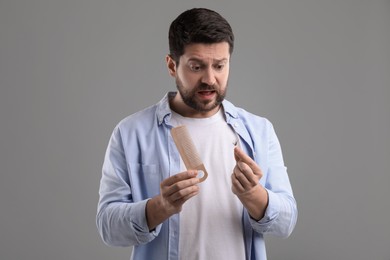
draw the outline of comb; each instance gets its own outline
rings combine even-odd
[[[202,171],[204,175],[200,178],[200,182],[203,182],[207,178],[208,174],[203,163],[200,158],[199,154],[193,142],[186,126],[182,124],[181,126],[175,127],[171,129],[171,134],[182,159],[185,165],[187,170],[195,170]]]

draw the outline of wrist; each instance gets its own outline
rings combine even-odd
[[[248,212],[252,218],[256,220],[260,220],[264,215],[267,207],[268,205],[268,193],[264,187],[259,184],[249,190],[240,194],[237,194],[238,199],[239,198],[243,205],[248,211]]]
[[[163,205],[161,197],[161,195],[158,195],[148,200],[146,204],[145,212],[149,230],[152,230],[157,226],[170,217],[170,216],[166,209]]]

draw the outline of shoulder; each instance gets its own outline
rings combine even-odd
[[[118,123],[117,128],[126,129],[136,129],[140,127],[143,129],[152,128],[152,127],[162,123],[162,121],[167,115],[171,113],[169,106],[169,97],[174,93],[167,93],[159,102],[148,107],[144,109],[130,115],[125,118]]]
[[[121,131],[128,131],[133,129],[150,127],[152,126],[152,124],[156,122],[156,105],[152,105],[142,110],[136,112],[124,118],[116,125],[116,129],[120,130]]]
[[[242,108],[237,108],[237,110],[239,118],[246,122],[258,125],[267,125],[271,124],[269,120],[265,117],[252,113]]]
[[[129,115],[121,120],[117,124],[114,128],[111,134],[111,138],[112,142],[118,143],[129,144],[129,142],[136,143],[140,136],[143,136],[154,129],[153,125],[157,125],[156,120],[155,111],[156,109],[154,105]]]
[[[225,110],[231,117],[236,118],[243,122],[244,125],[251,128],[255,128],[259,130],[263,128],[272,128],[272,124],[267,118],[253,113],[248,111],[243,108],[236,106],[232,103],[226,100],[224,102],[224,106]]]

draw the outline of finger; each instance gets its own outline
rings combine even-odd
[[[245,187],[256,185],[259,179],[258,176],[256,176],[252,170],[246,163],[239,161],[234,169],[234,174],[235,172],[236,176],[241,182],[244,186]]]
[[[173,203],[178,204],[184,204],[186,201],[195,196],[199,193],[199,189],[195,189],[195,190],[184,196],[179,199],[178,199]]]
[[[175,202],[185,201],[191,197],[198,193],[199,189],[200,188],[196,185],[191,185],[177,191],[170,195],[169,198],[170,201]]]
[[[187,189],[187,188],[196,186],[199,182],[200,180],[201,179],[192,177],[192,178],[182,180],[172,184],[171,186],[166,186],[162,188],[163,195],[167,197],[172,195],[173,194],[181,191]]]
[[[232,192],[235,194],[239,194],[244,192],[245,190],[241,183],[237,178],[233,172],[231,176],[232,188]]]
[[[237,166],[233,169],[233,173],[235,177],[240,183],[244,189],[250,186],[250,181],[244,172],[240,169],[238,165],[235,165]],[[252,172],[251,174],[254,176]]]
[[[252,170],[254,174],[258,176],[262,176],[263,175],[261,170],[260,168],[255,161],[246,154],[245,153],[242,149],[237,146],[234,149],[234,155],[237,162],[241,161],[242,162],[246,163]]]
[[[236,178],[241,184],[245,190],[249,190],[250,189],[254,186],[258,184],[258,176],[254,175],[252,171],[248,166],[241,162],[237,163],[240,164],[244,164],[245,167],[241,166],[244,170],[240,170],[240,169],[237,165],[235,168],[233,172],[234,173]]]
[[[172,207],[174,207],[177,212],[180,212],[184,203],[188,200],[195,196],[200,192],[198,191],[194,192],[193,192],[184,197],[173,202],[170,202]]]
[[[170,186],[174,184],[183,180],[185,180],[193,178],[197,176],[197,171],[189,170],[191,171],[187,171],[176,174],[162,181],[161,186]]]

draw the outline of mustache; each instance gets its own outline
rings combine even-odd
[[[217,91],[215,87],[215,85],[210,85],[203,83],[202,83],[195,89],[198,91]]]

